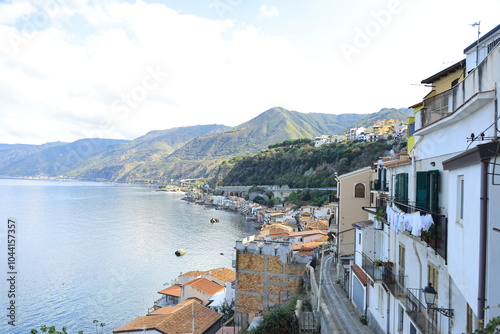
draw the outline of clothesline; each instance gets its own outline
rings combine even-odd
[[[421,236],[421,231],[428,231],[434,223],[431,213],[425,213],[423,216],[420,211],[416,211],[411,213],[406,213],[399,208],[396,204],[392,203],[387,203],[386,207],[387,219],[388,223],[390,223],[391,228],[398,233],[408,231],[413,235],[417,236]]]

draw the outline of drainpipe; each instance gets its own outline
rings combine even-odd
[[[485,296],[486,274],[487,238],[488,211],[488,161],[484,159],[481,163],[480,190],[480,209],[479,250],[479,269],[478,292],[478,308],[477,312],[479,322],[484,321]]]

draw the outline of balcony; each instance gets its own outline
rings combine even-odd
[[[381,281],[383,278],[384,270],[384,266],[382,262],[374,261],[372,260],[364,254],[362,254],[362,268],[373,281]]]
[[[427,232],[423,232],[421,236],[421,240],[425,242],[430,247],[446,261],[447,261],[447,228],[448,226],[447,221],[447,217],[443,215],[432,214],[432,216],[434,223],[431,227]]]
[[[420,333],[435,334],[439,334],[439,330],[434,323],[437,322],[437,318],[435,312],[429,312],[426,307],[422,304],[417,296],[421,295],[421,289],[413,289],[407,288],[406,305],[406,311],[412,321],[418,328]],[[435,321],[433,322],[432,317]]]
[[[419,110],[421,121],[421,127],[425,127],[425,126],[438,120],[449,114],[449,98],[453,91],[452,89],[449,90],[431,97],[423,101],[423,107]]]
[[[383,281],[386,286],[390,290],[391,294],[397,298],[406,296],[406,291],[404,287],[405,277],[405,276],[398,275],[394,275],[394,273],[386,267],[386,270],[384,270],[383,277]]]
[[[447,246],[448,236],[447,232],[448,224],[448,220],[446,216],[435,213],[431,213],[434,224],[430,228],[428,231],[422,232],[420,239],[427,244],[427,246],[431,248],[447,262]],[[400,202],[394,199],[394,202],[402,211],[406,212],[423,211],[416,206],[414,202]]]

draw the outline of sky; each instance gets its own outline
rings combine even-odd
[[[166,0],[162,1],[72,0],[0,1],[0,143],[39,144],[56,141],[70,142],[83,138],[134,139],[151,131],[191,125],[218,124],[233,126],[246,122],[271,108],[278,106],[303,113],[372,113],[384,108],[408,107],[420,101],[431,89],[420,84],[422,80],[465,58],[462,51],[477,39],[477,28],[469,25],[481,20],[480,30],[483,35],[499,24],[500,0],[365,0],[349,1],[327,0]]]

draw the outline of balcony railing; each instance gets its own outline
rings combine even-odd
[[[364,254],[362,254],[362,268],[373,281],[380,281],[383,279],[384,267],[382,262],[377,262],[372,260]]]
[[[446,216],[435,213],[431,213],[434,224],[430,227],[429,231],[422,232],[420,239],[424,242],[430,247],[446,261],[447,261],[447,248],[448,236],[447,232],[448,226],[448,220]],[[394,199],[394,203],[401,209],[405,212],[423,211],[416,207],[414,202],[401,203],[395,200]]]
[[[447,230],[448,226],[447,221],[447,217],[443,215],[432,214],[432,216],[434,223],[427,232],[422,233],[421,238],[422,241],[426,242],[428,246],[435,250],[436,254],[438,254],[447,262]]]
[[[423,101],[423,107],[419,110],[421,118],[421,126],[423,127],[442,118],[448,114],[449,110],[448,106],[449,102],[449,98],[452,93],[452,89],[449,90],[431,97]]]
[[[399,275],[394,275],[392,271],[386,269],[383,274],[383,281],[384,283],[390,291],[395,297],[402,297],[406,296],[406,291],[404,287],[405,276],[400,277]]]
[[[418,297],[421,293],[421,289],[412,289],[408,288],[406,298],[406,311],[409,316],[414,324],[418,327],[421,333],[434,334],[439,334],[439,330],[429,318],[429,313],[427,309],[420,301]]]

